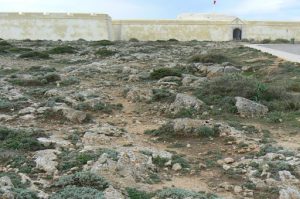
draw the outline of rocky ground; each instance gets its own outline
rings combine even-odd
[[[0,198],[34,199],[39,198],[62,199],[90,199],[94,198],[119,199],[211,199],[216,198],[295,199],[300,198],[300,65],[284,61],[270,55],[245,47],[241,43],[223,42],[179,42],[175,40],[150,42],[141,42],[134,40],[127,42],[115,42],[103,41],[89,42],[82,40],[71,42],[30,41],[0,41]]]

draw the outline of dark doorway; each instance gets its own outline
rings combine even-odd
[[[233,31],[233,40],[242,40],[242,30],[238,28],[235,28]]]

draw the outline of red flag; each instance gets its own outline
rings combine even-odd
[[[217,1],[215,0],[213,2],[215,6],[217,2]]]

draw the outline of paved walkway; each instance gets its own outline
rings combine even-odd
[[[292,62],[296,62],[300,63],[300,44],[248,44],[245,46],[252,48],[271,54],[278,57]]]

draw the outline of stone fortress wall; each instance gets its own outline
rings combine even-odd
[[[235,39],[253,39],[257,40],[268,39],[295,39],[300,42],[300,22],[246,21],[240,19],[236,17],[223,15],[211,14],[186,14],[180,15],[176,20],[112,20],[110,16],[105,14],[74,14],[52,13],[0,13],[0,38],[5,39],[21,39],[72,40],[82,39],[89,40],[100,40],[104,39],[111,40],[127,40],[134,38],[144,41],[176,39],[182,41],[196,40],[203,41],[229,41]]]

